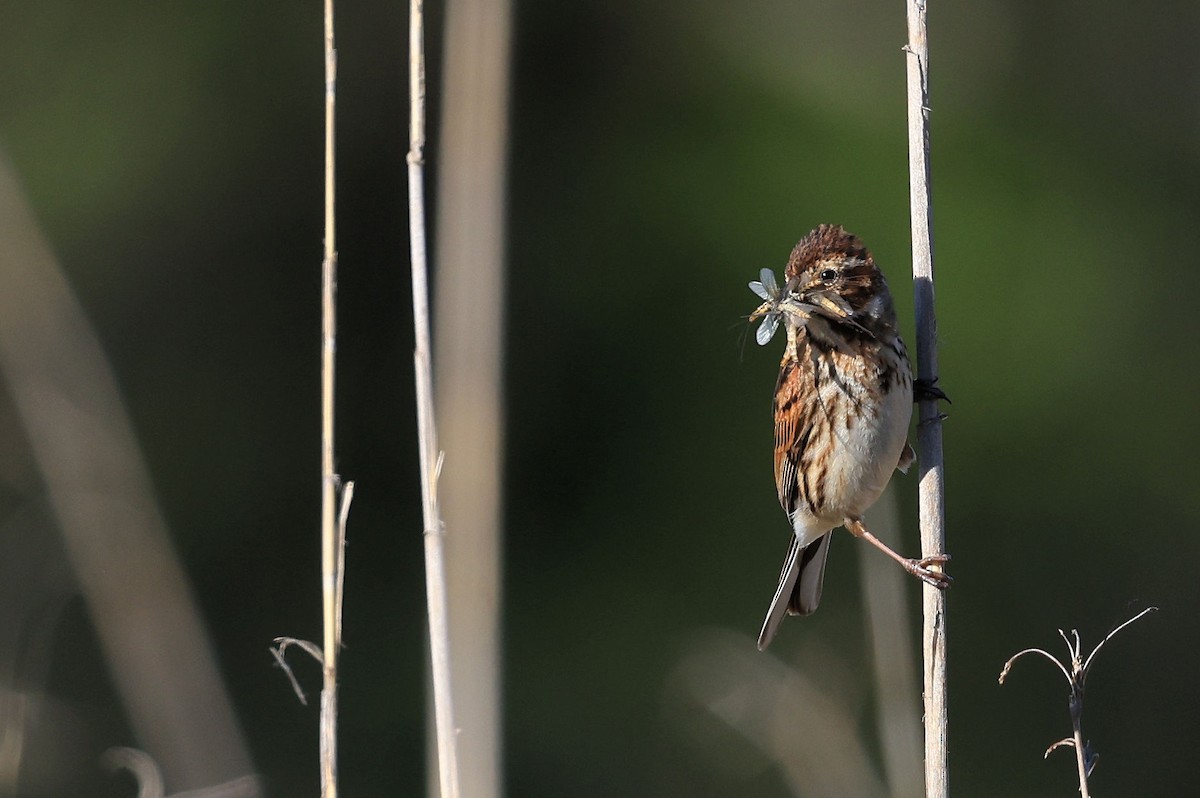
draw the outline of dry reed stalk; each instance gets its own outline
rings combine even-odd
[[[321,664],[323,672],[320,717],[320,767],[323,798],[337,798],[337,662],[341,641],[345,524],[352,495],[352,482],[343,491],[339,476],[335,471],[334,444],[334,402],[336,335],[336,280],[337,258],[335,243],[335,131],[336,57],[332,0],[324,0],[324,242],[321,297],[322,315],[321,378],[321,461],[322,483],[321,510],[323,640]]]
[[[428,299],[428,278],[424,194],[425,100],[425,67],[422,0],[410,0],[410,146],[407,158],[409,189],[409,223],[415,341],[414,357],[424,532],[428,617],[440,788],[443,798],[457,798],[459,793],[457,741],[451,684],[444,550],[444,528],[438,507],[437,482],[441,466],[441,456],[438,448],[433,396]]]
[[[928,55],[925,0],[906,0],[908,29],[907,60],[907,95],[911,221],[918,377],[930,386],[937,381],[937,328],[935,314],[929,155]],[[925,774],[927,798],[946,798],[948,791],[945,594],[928,585],[922,589],[925,729]],[[941,417],[936,399],[926,398],[919,402],[918,444],[919,448],[919,496],[922,557],[945,554],[943,455]]]
[[[920,740],[921,718],[917,699],[918,683],[913,646],[910,636],[911,618],[906,596],[911,577],[870,547],[857,546],[862,595],[867,614],[868,643],[871,649],[875,689],[876,720],[887,786],[891,798],[918,798],[923,794],[922,749]],[[901,527],[900,512],[896,497],[897,485],[894,479],[879,500],[864,514],[868,527],[885,537],[890,530],[894,540]]]
[[[495,798],[502,793],[501,689],[502,547],[502,474],[504,437],[503,372],[505,281],[504,226],[511,8],[508,0],[450,0],[445,4],[437,180],[436,241],[438,285],[446,288],[435,292],[433,335],[438,345],[434,372],[440,445],[452,465],[438,483],[442,520],[454,533],[445,539],[450,646],[459,744],[463,765],[458,775],[462,792],[474,798]],[[470,286],[470,302],[453,286]]]
[[[0,367],[37,466],[54,519],[132,731],[161,770],[164,784],[173,789],[198,789],[235,781],[243,785],[242,795],[261,795],[231,700],[222,681],[213,646],[171,540],[110,362],[30,209],[7,158],[0,154],[0,267],[5,290],[0,291]]]

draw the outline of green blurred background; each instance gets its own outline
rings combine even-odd
[[[864,238],[889,277],[912,345],[902,2],[532,1],[515,3],[509,218],[504,672],[506,788],[512,796],[786,795],[786,787],[765,757],[683,695],[674,674],[705,629],[757,633],[788,533],[772,487],[769,401],[779,350],[746,343],[747,283],[763,265],[780,270],[794,241],[819,222],[839,222]],[[1091,681],[1084,730],[1102,756],[1092,786],[1100,795],[1186,795],[1196,748],[1200,448],[1196,257],[1200,247],[1200,4],[1027,1],[930,4],[933,191],[942,385],[953,399],[945,429],[948,540],[956,583],[949,597],[951,787],[955,796],[1070,795],[1076,788],[1069,753],[1041,762],[1043,748],[1068,732],[1065,683],[1046,663],[1025,663],[1004,688],[995,679],[1006,657],[1027,645],[1062,649],[1054,629],[1079,627],[1087,643],[1149,603],[1163,608],[1109,645]],[[320,4],[41,0],[0,6],[0,141],[110,358],[269,795],[316,794],[316,707],[300,707],[266,651],[277,634],[319,639],[318,396],[322,80]],[[340,766],[345,795],[416,795],[425,788],[424,594],[411,362],[405,172],[407,7],[369,1],[338,8],[339,472],[358,481],[347,562]],[[100,750],[134,741],[78,598],[53,615],[54,654],[34,681],[62,706],[80,757],[22,795],[130,795],[132,786],[95,768]],[[854,717],[872,739],[869,653],[852,541],[840,532],[820,613],[785,625],[771,653],[797,663],[816,652],[839,668],[812,674],[858,695]],[[900,549],[916,550],[915,478],[897,478],[906,525]],[[0,509],[11,515],[40,500],[35,488],[6,485]],[[430,89],[438,91],[440,8],[430,5]],[[299,677],[316,690],[318,669],[300,664]]]

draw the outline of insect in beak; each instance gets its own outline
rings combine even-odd
[[[798,300],[795,291],[796,279],[790,280],[781,290],[772,271],[765,268],[760,271],[760,280],[750,282],[747,287],[764,301],[748,317],[748,322],[762,321],[756,332],[756,340],[759,345],[766,345],[773,337],[778,328],[780,319],[785,317],[793,324],[799,326],[804,324],[808,317],[815,308]]]
[[[780,313],[779,308],[783,295],[772,270],[764,267],[760,272],[760,280],[749,282],[748,286],[753,293],[765,301],[748,317],[751,323],[761,318],[762,322],[756,332],[756,340],[759,345],[765,345],[772,339],[778,327]]]

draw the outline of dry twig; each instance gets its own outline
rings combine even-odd
[[[1044,758],[1059,747],[1070,747],[1075,749],[1081,798],[1089,798],[1087,781],[1098,760],[1098,756],[1082,738],[1081,721],[1086,680],[1094,659],[1102,647],[1120,631],[1158,608],[1153,606],[1147,608],[1115,627],[1094,647],[1085,660],[1082,655],[1081,643],[1078,631],[1073,629],[1069,636],[1061,629],[1057,630],[1067,646],[1070,657],[1069,665],[1041,648],[1027,648],[1010,657],[1003,667],[998,679],[999,683],[1003,684],[1016,661],[1026,654],[1039,654],[1057,666],[1067,680],[1070,687],[1069,708],[1073,730],[1073,735],[1054,742],[1045,751]]]
[[[255,798],[264,794],[256,776],[246,775],[222,783],[166,795],[162,774],[154,758],[142,750],[126,747],[114,747],[105,751],[101,758],[102,764],[112,771],[125,771],[137,782],[138,788],[137,798]]]

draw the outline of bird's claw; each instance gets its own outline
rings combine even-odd
[[[948,396],[936,384],[938,377],[928,378],[918,378],[914,380],[913,387],[914,401],[943,400],[948,403],[952,403]]]
[[[911,559],[906,561],[906,569],[926,583],[940,590],[946,590],[953,582],[953,578],[944,572],[943,567],[951,558],[947,553],[924,558],[919,560]]]

